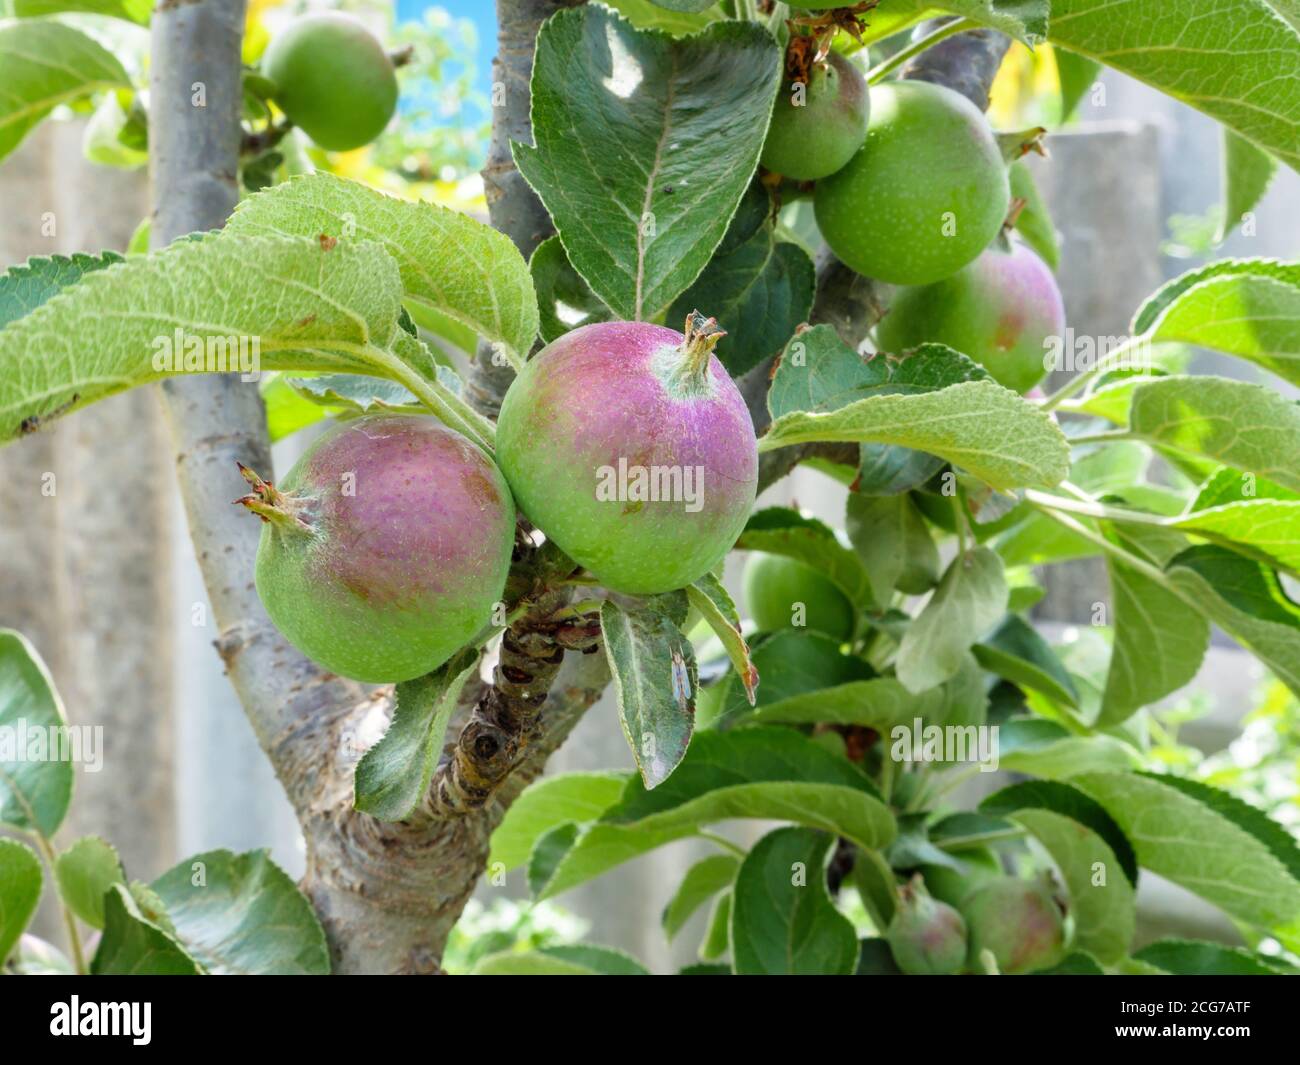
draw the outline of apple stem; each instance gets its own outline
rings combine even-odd
[[[681,347],[684,376],[693,382],[700,383],[706,378],[710,357],[716,344],[727,333],[718,326],[716,318],[708,318],[696,309],[687,314],[684,331],[685,339]]]
[[[249,467],[237,461],[240,473],[253,489],[250,493],[234,501],[234,505],[242,505],[255,514],[264,522],[269,523],[279,530],[297,533],[312,533],[312,527],[300,515],[303,509],[303,502],[299,498],[275,488],[272,482],[265,480]]]

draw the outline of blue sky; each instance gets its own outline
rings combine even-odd
[[[397,18],[399,22],[421,19],[424,9],[431,7],[441,7],[457,18],[468,18],[475,24],[478,34],[478,51],[474,58],[476,66],[476,83],[481,92],[490,95],[491,59],[495,53],[496,39],[496,26],[495,3],[491,0],[440,0],[436,3],[431,3],[426,0],[397,0]]]

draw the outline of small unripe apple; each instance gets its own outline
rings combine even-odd
[[[274,486],[244,471],[255,491],[239,501],[265,520],[254,569],[257,590],[273,622],[296,648],[331,671],[361,681],[376,683],[409,680],[435,670],[489,623],[493,608],[503,594],[514,543],[515,508],[504,478],[481,449],[432,418],[412,415],[371,415],[337,424],[308,449],[280,484]]]
[[[805,78],[797,80],[786,79],[776,101],[760,160],[763,166],[785,177],[803,181],[823,178],[840,169],[861,147],[866,136],[870,100],[864,77],[849,60],[832,50],[823,61],[813,63]]]
[[[380,42],[358,21],[336,12],[320,12],[299,17],[272,39],[261,60],[260,71],[275,84],[273,99],[283,112],[318,145],[329,150],[352,150],[370,143],[383,131],[395,112],[399,90],[393,65]]]
[[[968,967],[977,972],[982,971],[980,956],[985,949],[991,952],[1001,974],[1018,974],[1049,967],[1059,962],[1065,953],[1066,939],[1064,915],[1045,879],[1025,880],[1010,877],[998,877],[982,883],[967,895],[960,906],[969,931]]]
[[[953,276],[929,285],[900,289],[877,331],[881,350],[898,353],[928,341],[944,343],[980,363],[999,383],[1022,394],[1046,377],[1045,357],[1049,338],[1063,336],[1065,328],[1064,302],[1053,275],[1041,258],[1024,244],[1013,240],[1006,248],[997,241]]]
[[[530,360],[508,390],[498,418],[497,459],[523,512],[557,545],[609,589],[631,594],[653,594],[684,587],[710,571],[734,544],[748,516],[757,488],[757,449],[752,421],[741,394],[711,349],[721,335],[714,321],[692,314],[685,333],[644,322],[610,322],[587,325],[560,336]]]
[[[796,606],[802,606],[802,624],[811,630],[821,632],[839,641],[848,640],[854,632],[855,612],[846,595],[829,579],[807,564],[787,557],[755,552],[747,560],[743,576],[744,595],[749,614],[760,632],[792,627]]]
[[[817,183],[813,200],[818,227],[833,252],[855,272],[900,286],[928,284],[954,274],[977,256],[995,238],[1006,217],[1010,201],[1009,179],[1002,153],[984,115],[969,100],[950,89],[921,81],[903,80],[872,86],[867,138],[861,150],[840,170]]]
[[[912,975],[939,975],[956,973],[963,965],[967,952],[967,929],[961,914],[951,906],[930,897],[921,876],[917,874],[909,883],[899,888],[897,908],[885,935],[895,961],[903,972]]]

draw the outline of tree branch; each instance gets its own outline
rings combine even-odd
[[[964,95],[983,112],[989,107],[989,92],[999,67],[1011,43],[1010,38],[1001,32],[987,28],[978,28],[961,33],[940,42],[921,54],[904,68],[903,77],[943,85]],[[935,20],[927,25],[927,29],[934,29],[947,20]]]
[[[250,578],[260,528],[229,502],[242,491],[236,458],[267,471],[271,465],[264,410],[257,385],[229,375],[169,379],[161,386],[175,450],[179,483],[193,539],[219,630],[217,648],[261,744],[289,790],[293,782],[284,775],[286,739],[323,715],[342,712],[360,700],[357,686],[331,678],[286,643],[267,617]],[[199,0],[185,4],[163,3],[155,13],[152,27],[150,164],[153,198],[151,241],[156,249],[187,233],[221,227],[238,198],[238,162],[241,134],[240,50],[245,0]]]
[[[577,5],[581,0],[497,0],[498,47],[492,68],[492,129],[486,163],[481,172],[491,225],[511,238],[527,260],[536,248],[554,229],[544,206],[514,165],[510,142],[533,143],[530,112],[531,98],[530,86],[536,37],[543,22],[557,10]],[[482,413],[495,418],[514,372],[504,360],[495,357],[491,345],[480,343],[465,394]]]

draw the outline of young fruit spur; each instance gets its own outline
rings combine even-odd
[[[896,912],[887,929],[886,938],[895,961],[903,972],[912,975],[933,975],[952,974],[959,971],[967,957],[967,928],[961,914],[951,906],[930,896],[919,872],[909,883],[899,888]]]
[[[893,304],[876,331],[881,349],[896,353],[928,341],[942,342],[979,362],[999,383],[1019,393],[1027,392],[1046,376],[1045,357],[1050,339],[1063,337],[1065,328],[1064,304],[1054,276],[1042,259],[1024,244],[1014,240],[1005,246],[998,240],[953,276],[929,285],[897,290]]]
[[[320,12],[298,17],[272,39],[261,60],[260,71],[276,85],[273,98],[282,111],[318,145],[329,150],[352,150],[370,143],[385,129],[397,106],[398,88],[394,67],[380,42],[358,21],[336,12]]]
[[[333,672],[365,682],[395,682],[417,678],[439,667],[489,622],[492,610],[503,594],[513,547],[516,516],[512,496],[501,473],[478,447],[432,418],[409,415],[370,415],[337,424],[306,451],[279,485],[274,486],[243,469],[254,491],[239,501],[265,520],[254,569],[257,590],[273,622],[295,647]]]
[[[707,573],[734,544],[749,514],[757,488],[756,438],[746,403],[712,349],[722,334],[714,321],[692,312],[684,333],[640,321],[589,324],[559,337],[530,360],[508,390],[498,418],[497,459],[524,514],[608,589],[630,594],[654,594],[687,586]]]
[[[815,216],[820,230],[834,254],[857,273],[901,286],[928,284],[951,275],[976,258],[998,234],[1010,205],[1009,179],[1002,153],[984,115],[968,99],[945,87],[914,80],[900,80],[872,86],[868,132],[864,147],[839,171],[817,183],[814,193]]]
[[[791,59],[787,61],[785,81],[776,101],[760,160],[764,167],[785,177],[801,181],[820,179],[834,173],[847,163],[863,144],[867,130],[870,99],[864,77],[849,60],[832,50],[823,60],[799,63],[807,69],[791,69]],[[800,50],[790,54],[797,58]]]
[[[981,952],[990,950],[1001,974],[1018,974],[1049,967],[1060,961],[1065,954],[1066,934],[1064,915],[1045,879],[1025,880],[1009,877],[996,877],[979,885],[962,900],[961,909],[969,931],[968,965],[973,971],[981,972]]]

